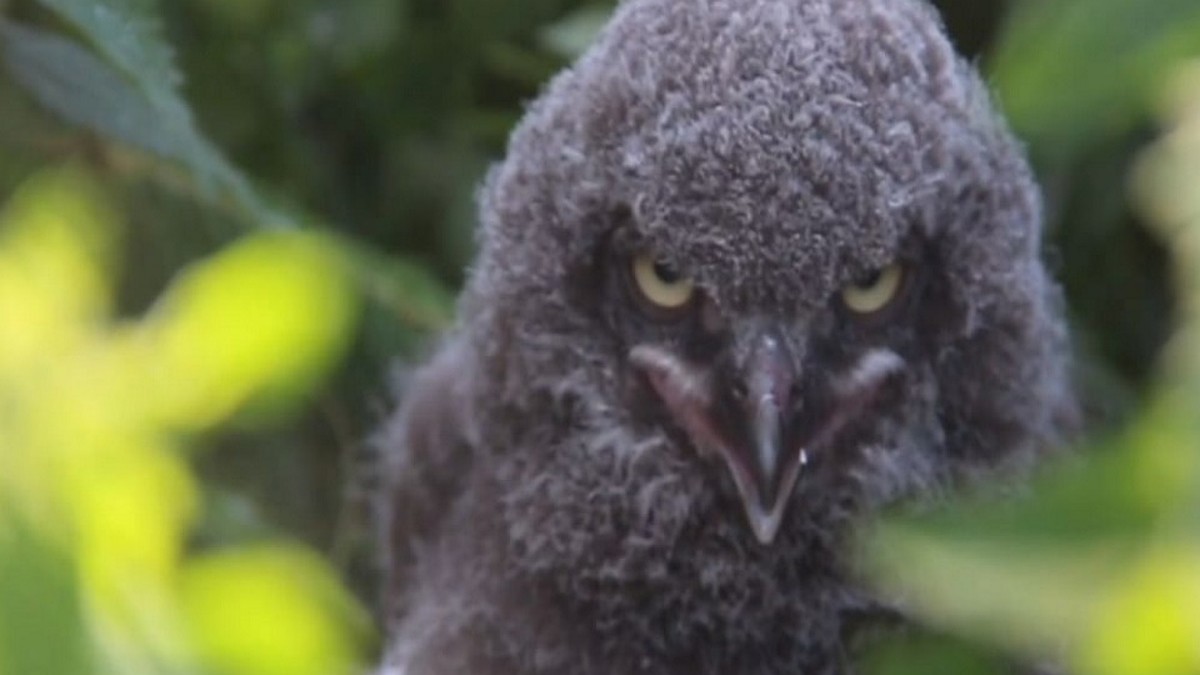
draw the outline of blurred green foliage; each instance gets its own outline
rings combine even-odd
[[[345,265],[315,234],[253,234],[181,272],[150,313],[137,322],[113,322],[110,278],[118,245],[118,220],[82,169],[39,174],[22,185],[8,203],[0,228],[0,414],[0,649],[0,673],[146,672],[351,673],[360,655],[367,621],[319,556],[294,545],[260,543],[233,548],[188,546],[189,532],[201,507],[198,488],[182,450],[186,440],[237,414],[250,424],[309,389],[340,351],[355,312]]]
[[[1002,504],[990,502],[961,503],[934,516],[896,518],[878,527],[867,543],[868,557],[884,585],[902,594],[917,614],[943,629],[1035,659],[1067,663],[1075,673],[1102,675],[1200,674],[1200,60],[1175,67],[1164,105],[1166,136],[1146,151],[1133,174],[1133,194],[1172,247],[1180,299],[1181,325],[1164,356],[1150,398],[1135,420],[1086,458],[1042,475],[1029,498]]]
[[[390,407],[389,372],[413,359],[451,316],[451,299],[471,255],[475,188],[529,99],[551,75],[587,46],[614,3],[593,0],[0,0],[0,195],[8,204],[0,231],[0,672],[342,672],[364,656],[361,612],[333,580],[330,562],[370,608],[374,589],[368,496],[377,479],[362,442]],[[1048,257],[1068,291],[1091,437],[1079,462],[1046,476],[1029,501],[952,506],[945,515],[899,516],[865,538],[866,560],[884,588],[902,595],[935,633],[889,647],[870,658],[871,672],[1004,672],[1003,660],[1063,660],[1089,673],[1198,673],[1198,447],[1197,302],[1200,122],[1194,121],[1200,76],[1180,65],[1200,55],[1200,5],[1193,0],[945,0],[938,3],[959,46],[981,63],[1034,162],[1047,195]],[[1169,338],[1171,355],[1154,368]]]

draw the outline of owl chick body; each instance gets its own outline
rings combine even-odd
[[[549,85],[512,136],[507,156],[490,174],[481,193],[480,251],[460,303],[457,327],[407,389],[406,402],[379,439],[388,460],[389,635],[385,669],[410,675],[529,673],[843,673],[852,625],[884,606],[856,582],[845,544],[852,524],[887,503],[933,496],[957,484],[1027,464],[1056,441],[1072,409],[1059,293],[1039,261],[1040,198],[1022,153],[996,114],[976,73],[954,54],[931,7],[918,0],[625,0],[592,49]]]

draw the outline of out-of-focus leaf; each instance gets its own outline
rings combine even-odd
[[[1078,645],[1085,637],[1089,621],[1101,601],[1098,591],[1116,579],[1131,559],[1130,551],[1119,548],[1055,546],[1032,546],[1022,540],[968,541],[953,539],[935,529],[926,530],[892,524],[876,533],[871,551],[877,577],[886,584],[899,589],[911,608],[929,621],[945,629],[999,647],[1041,657],[1053,655],[1065,645]]]
[[[66,127],[58,120],[46,115],[44,109],[31,97],[14,93],[0,96],[0,147],[4,148],[0,156],[0,189],[6,192],[44,165],[46,153],[60,143]],[[0,91],[17,92],[20,88],[6,68],[0,66]],[[0,55],[4,49],[0,40]],[[0,56],[0,64],[4,58]]]
[[[1135,177],[1135,195],[1143,209],[1147,212],[1170,233],[1177,234],[1180,228],[1194,227],[1195,223],[1200,222],[1200,182],[1200,58],[1182,66],[1163,97],[1164,116],[1178,125],[1139,165]],[[1196,235],[1179,236],[1179,245],[1185,247],[1185,253],[1194,255]],[[1188,267],[1178,271],[1200,277],[1200,273]],[[1182,278],[1179,283],[1190,284],[1198,282],[1196,278]]]
[[[1192,0],[1155,0],[1146,3],[1127,0],[1023,0],[1016,7],[992,61],[991,73],[999,90],[1000,101],[1017,131],[1047,153],[1052,145],[1068,151],[1085,139],[1122,133],[1146,113],[1150,98],[1161,86],[1168,65],[1185,55],[1200,53],[1200,4]]]
[[[34,92],[42,103],[73,122],[169,159],[183,161],[193,173],[197,199],[211,202],[214,196],[205,187],[205,180],[214,177],[233,190],[235,210],[243,219],[260,226],[295,228],[300,220],[266,205],[247,183],[192,127],[190,119],[177,118],[175,124],[117,73],[76,44],[64,38],[10,22],[0,23],[7,61],[15,76]],[[401,261],[390,261],[351,244],[348,239],[340,239],[359,259],[371,258],[371,265],[355,268],[366,289],[402,319],[421,327],[441,326],[450,303],[447,292],[432,277],[418,267]]]
[[[916,614],[946,630],[1035,658],[1089,658],[1099,629],[1114,633],[1119,622],[1127,640],[1149,647],[1175,648],[1171,637],[1156,643],[1154,622],[1132,623],[1111,613],[1138,602],[1129,571],[1137,568],[1153,538],[1171,532],[1176,513],[1188,513],[1200,487],[1200,456],[1195,451],[1194,397],[1163,396],[1147,409],[1131,428],[1081,465],[1075,463],[1042,477],[1029,499],[1000,504],[987,501],[970,504],[958,503],[953,511],[894,519],[874,530],[867,552],[878,580],[902,594]],[[1146,660],[1183,658],[1173,652],[1145,654]],[[1183,594],[1172,599],[1180,607],[1192,607]]]
[[[4,40],[4,52],[7,65],[17,80],[31,91],[43,105],[70,121],[114,138],[170,158],[187,158],[190,149],[162,125],[157,113],[124,77],[72,40],[34,28],[4,21],[0,26],[0,35]]]
[[[46,673],[81,674],[93,672],[77,583],[68,554],[39,539],[27,525],[7,511],[7,501],[0,490],[0,625],[0,673]]]
[[[214,204],[210,196],[199,190],[189,175],[175,176],[144,169],[172,194],[193,204],[220,208],[234,224],[255,223],[261,217],[283,225],[269,229],[286,230],[301,230],[322,241],[329,254],[344,261],[343,268],[365,296],[385,311],[389,321],[397,322],[407,331],[429,332],[442,329],[448,324],[454,302],[454,296],[426,265],[400,255],[389,255],[344,235],[340,235],[329,225],[293,208],[269,206],[260,211],[248,210],[240,205]],[[182,235],[162,238],[177,242]],[[260,205],[266,201],[255,199]]]
[[[1132,577],[1098,614],[1100,618],[1079,660],[1079,671],[1104,675],[1187,675],[1200,672],[1200,547],[1194,543],[1188,546],[1153,551],[1133,572]]]
[[[280,232],[253,236],[184,275],[168,293],[152,316],[146,338],[155,348],[163,384],[164,414],[187,428],[203,428],[248,405],[289,402],[321,376],[340,351],[356,313],[347,270],[331,241],[318,235]]]
[[[1196,414],[1200,391],[1200,193],[1188,188],[1190,175],[1199,178],[1200,94],[1174,97],[1182,111],[1171,116],[1176,129],[1146,156],[1137,181],[1142,196],[1173,247],[1184,324],[1166,352],[1154,396],[1135,422],[1106,449],[1068,470],[1048,475],[1030,500],[992,511],[959,505],[959,512],[925,519],[895,519],[877,529],[868,549],[880,579],[907,599],[911,610],[940,626],[1037,657],[1058,657],[1071,663],[1077,672],[1098,675],[1170,675],[1200,672],[1200,452],[1200,415]],[[1199,77],[1190,68],[1183,79]]]
[[[147,429],[145,397],[152,396],[141,379],[143,360],[128,359],[118,340],[109,340],[110,283],[116,235],[114,219],[95,185],[79,170],[66,170],[39,176],[24,186],[5,214],[4,235],[0,240],[0,306],[5,314],[0,339],[0,430],[5,447],[0,454],[0,489],[7,512],[29,523],[38,536],[70,555],[88,614],[89,637],[102,653],[123,655],[122,662],[148,669],[174,660],[179,653],[169,617],[169,603],[160,589],[178,562],[179,543],[193,514],[192,485],[179,456],[166,450],[159,436]],[[5,528],[8,513],[0,511],[0,530]]]
[[[974,675],[1009,675],[1012,671],[994,657],[971,645],[936,635],[917,635],[907,634],[902,638],[892,638],[874,646],[861,664],[862,672],[868,675],[931,675],[935,674]]]
[[[136,90],[157,116],[157,124],[181,152],[167,157],[184,161],[206,185],[212,181],[219,190],[230,190],[236,200],[252,203],[253,196],[243,178],[197,130],[190,108],[178,91],[184,80],[175,64],[173,51],[163,38],[161,24],[153,0],[38,0],[76,27],[108,61],[136,86]]]
[[[261,228],[296,228],[304,219],[272,207],[196,128],[190,111],[178,92],[180,78],[170,50],[161,39],[157,18],[151,13],[151,6],[136,0],[107,0],[97,3],[78,0],[44,0],[46,4],[76,25],[119,70],[115,70],[70,39],[10,22],[0,23],[6,61],[15,78],[34,93],[41,103],[70,121],[170,160],[181,162],[190,172],[182,180],[160,171],[155,175],[184,184],[199,200],[234,211],[240,219]],[[355,268],[366,289],[400,318],[423,328],[441,324],[450,304],[439,284],[416,266],[400,262],[386,262],[376,255],[374,264],[364,269]],[[365,0],[357,6],[365,17],[384,10],[375,0]]]
[[[543,29],[539,35],[540,40],[545,48],[567,59],[575,58],[587,49],[613,13],[611,7],[603,5],[584,5],[557,22]]]
[[[130,77],[155,105],[165,108],[182,107],[177,112],[188,113],[175,93],[184,80],[174,63],[174,55],[163,39],[161,22],[154,13],[155,3],[151,0],[38,0],[44,5],[57,13],[77,28],[107,59]]]
[[[358,670],[357,655],[363,646],[368,620],[336,582],[324,563],[303,550],[281,547],[255,547],[205,555],[190,564],[182,577],[182,600],[204,662],[215,671],[232,675],[348,675]]]
[[[139,89],[124,76],[72,40],[13,22],[0,22],[0,38],[4,44],[5,61],[14,78],[33,93],[40,103],[70,122],[174,161],[182,162],[193,171],[204,189],[216,187],[222,192],[228,191],[236,201],[259,208],[244,180],[196,130],[189,112],[181,100],[166,100],[161,88],[155,90],[158,99],[150,97],[145,89]]]
[[[113,217],[98,196],[96,187],[81,172],[67,171],[41,176],[23,186],[8,203],[0,220],[0,313],[0,371],[7,363],[29,363],[36,353],[53,353],[77,346],[96,325],[103,320],[112,303],[109,277],[116,262]]]
[[[13,673],[88,673],[71,643],[58,656],[46,654],[55,640],[82,637],[101,672],[196,673],[196,655],[214,645],[240,644],[229,620],[257,616],[272,622],[275,649],[266,653],[279,669],[263,671],[255,660],[236,672],[348,672],[360,645],[346,636],[361,634],[363,622],[324,566],[298,552],[262,557],[230,555],[236,563],[216,566],[188,555],[185,544],[199,506],[197,485],[178,446],[179,432],[206,428],[257,400],[292,397],[326,367],[354,316],[347,278],[335,250],[317,235],[283,232],[255,235],[189,270],[144,322],[117,326],[108,315],[104,258],[92,249],[111,247],[111,219],[86,179],[70,171],[32,180],[6,212],[0,246],[0,327],[0,493],[0,665],[14,664]],[[194,578],[221,598],[193,624],[194,597],[184,598]],[[245,614],[221,588],[286,616]],[[75,626],[62,607],[76,608]],[[34,298],[32,309],[16,300]],[[283,643],[293,652],[281,657]]]

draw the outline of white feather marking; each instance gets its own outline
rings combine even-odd
[[[880,348],[869,351],[861,357],[850,371],[839,379],[837,387],[840,393],[846,394],[873,386],[879,383],[884,379],[903,368],[905,362],[901,357],[891,350]]]

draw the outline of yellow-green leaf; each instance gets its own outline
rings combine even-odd
[[[1080,657],[1080,671],[1100,675],[1192,675],[1200,671],[1200,547],[1190,549],[1173,546],[1153,553],[1135,569],[1129,581],[1121,587],[1099,613],[1097,625]]]
[[[347,274],[335,248],[320,236],[296,232],[279,232],[254,235],[183,273],[148,320],[145,346],[155,368],[153,376],[165,418],[186,428],[205,428],[252,404],[260,405],[291,401],[325,371],[346,340],[356,309]]]
[[[206,555],[193,560],[183,571],[181,599],[202,662],[214,671],[234,675],[337,675],[357,672],[362,665],[356,660],[366,634],[367,618],[336,582],[330,570],[312,554],[296,548],[262,546]]]
[[[115,222],[110,209],[94,184],[81,170],[67,170],[42,174],[21,187],[6,206],[0,225],[0,377],[7,367],[28,367],[39,354],[44,358],[76,347],[107,316],[112,303],[110,277],[115,256]]]

